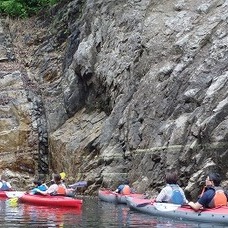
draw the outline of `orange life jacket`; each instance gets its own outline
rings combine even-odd
[[[131,190],[129,186],[127,185],[125,185],[121,192],[122,194],[127,195],[131,194]]]
[[[213,187],[214,191],[215,189],[215,194],[213,198],[209,204],[208,203],[209,208],[214,208],[222,206],[226,206],[227,204],[227,198],[225,194],[223,189],[220,187]]]
[[[57,195],[66,195],[66,190],[64,186],[60,185],[58,185],[58,188],[56,192]]]

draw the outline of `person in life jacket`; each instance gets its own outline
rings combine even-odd
[[[124,184],[119,185],[117,189],[114,191],[117,193],[124,194],[122,195],[127,195],[131,194],[131,189],[129,185],[129,181],[127,179],[126,181],[125,179]]]
[[[221,179],[219,174],[217,173],[209,173],[207,177],[206,178],[206,185],[203,190],[197,202],[196,203],[192,202],[190,202],[188,203],[190,207],[197,211],[200,209],[205,208],[214,208],[227,205],[227,197],[224,191],[220,185]]]
[[[8,182],[7,183],[7,179],[6,175],[2,174],[1,176],[0,185],[0,191],[8,191],[12,190],[11,184]]]
[[[35,186],[30,192],[30,194],[42,194],[37,190],[44,191],[45,191],[49,188],[45,185],[47,184],[42,183],[42,181],[38,180],[35,179],[33,182]]]
[[[66,195],[66,191],[67,191],[65,184],[63,184],[61,180],[61,176],[58,174],[54,174],[53,177],[54,182],[51,186],[50,184],[50,187],[45,191],[38,190],[36,191],[44,195]]]
[[[157,202],[164,202],[169,203],[178,204],[182,205],[188,202],[185,196],[183,189],[177,184],[178,178],[178,174],[176,170],[174,169],[170,169],[172,170],[167,170],[165,177],[166,182],[166,186],[162,189],[158,195],[155,200]],[[154,203],[154,200],[153,201]]]

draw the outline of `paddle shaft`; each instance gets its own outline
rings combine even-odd
[[[147,202],[139,204],[135,207],[143,207],[148,205],[152,205],[154,204],[150,202]],[[191,207],[187,204],[183,204],[183,205],[180,206],[182,207]],[[165,204],[165,203],[164,202],[164,204]],[[174,203],[174,205],[175,205],[175,204]]]
[[[148,205],[152,205],[152,203],[150,202],[144,202],[146,203],[137,204],[136,208],[137,207],[143,207]]]

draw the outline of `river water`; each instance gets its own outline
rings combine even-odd
[[[173,220],[166,218],[159,217],[157,218],[150,215],[142,214],[128,209],[127,205],[115,205],[110,203],[102,202],[96,198],[91,198],[87,197],[83,199],[83,206],[81,210],[79,210],[68,208],[55,208],[40,206],[35,206],[19,203],[14,200],[8,200],[0,199],[0,206],[1,210],[0,217],[0,221],[1,227],[63,227],[106,228],[110,228],[135,227],[139,228],[148,227],[154,227],[158,228],[167,227],[188,228],[199,227],[228,227],[228,226],[219,226],[215,224],[207,223],[209,224],[196,223],[183,221]]]

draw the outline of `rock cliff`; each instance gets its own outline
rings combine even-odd
[[[190,197],[198,194],[198,186],[203,184],[206,173],[212,169],[221,173],[225,185],[228,177],[226,160],[228,156],[227,144],[228,138],[228,25],[228,0],[188,0],[162,1],[148,0],[129,0],[111,1],[75,0],[61,3],[39,17],[20,22],[17,27],[13,21],[4,22],[8,25],[12,41],[13,52],[7,44],[7,38],[3,36],[4,44],[0,49],[5,51],[1,56],[1,64],[14,66],[12,71],[1,70],[1,106],[0,159],[5,162],[1,169],[12,169],[13,164],[22,165],[28,170],[18,168],[14,171],[21,172],[44,173],[65,171],[69,179],[89,181],[87,192],[91,194],[101,186],[114,187],[127,177],[137,190],[156,194],[164,184],[164,174],[167,168],[177,168],[180,173],[180,182]],[[10,163],[6,161],[11,157]]]

